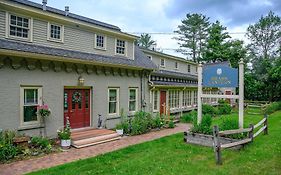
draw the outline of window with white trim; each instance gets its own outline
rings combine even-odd
[[[152,91],[152,93],[153,99],[152,97],[153,101],[153,111],[155,112],[159,111],[159,91]]]
[[[95,47],[101,49],[105,49],[105,45],[106,39],[104,35],[102,35],[96,34],[95,37]]]
[[[187,106],[191,106],[192,100],[192,91],[188,90],[184,90],[183,93],[183,102],[182,106],[187,107]]]
[[[118,54],[125,55],[126,47],[126,42],[123,40],[117,39],[116,42],[116,54]]]
[[[187,68],[188,73],[192,72],[191,71],[191,67],[188,63]]]
[[[165,59],[160,59],[160,65],[161,67],[165,67]]]
[[[137,98],[138,100],[137,95],[137,88],[129,88],[129,112],[134,112],[138,110],[137,107],[138,109]]]
[[[27,39],[30,37],[30,19],[25,17],[17,16],[18,15],[9,14],[9,26],[8,33],[9,31],[9,36],[22,38]]]
[[[194,105],[197,105],[197,91],[193,91],[194,103]]]
[[[175,108],[179,108],[180,95],[180,91],[178,90],[170,90],[169,93],[169,104],[171,109]]]
[[[119,112],[119,88],[109,88],[108,91],[108,104],[109,114],[118,114]]]
[[[37,112],[37,106],[42,104],[42,88],[40,87],[21,87],[20,99],[21,109],[21,124],[22,126],[31,125],[35,125],[40,123],[40,119]]]

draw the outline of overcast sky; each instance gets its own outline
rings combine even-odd
[[[212,22],[218,20],[228,28],[228,32],[233,33],[240,33],[238,34],[231,34],[232,38],[244,39],[244,33],[249,25],[257,22],[261,15],[266,15],[271,10],[280,16],[281,16],[281,0],[48,0],[48,6],[50,6],[64,10],[65,5],[70,6],[70,12],[98,20],[118,26],[124,32],[158,33],[173,33],[184,18],[187,13],[201,13],[209,17]],[[157,46],[162,48],[165,53],[181,56],[183,55],[167,49],[177,49],[178,45],[176,40],[172,39],[173,35],[153,34],[152,38],[157,41]],[[43,1],[41,0],[31,0],[40,3]]]

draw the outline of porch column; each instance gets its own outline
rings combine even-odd
[[[201,99],[202,91],[202,65],[201,62],[198,66],[198,87],[197,102],[197,123],[200,124],[202,120],[202,97]]]

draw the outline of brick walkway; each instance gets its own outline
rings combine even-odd
[[[80,159],[84,159],[89,157],[93,157],[98,155],[116,150],[132,145],[160,138],[166,136],[185,131],[190,127],[190,125],[184,124],[177,124],[177,127],[173,129],[166,129],[141,135],[136,136],[124,137],[119,140],[80,149],[70,149],[69,151],[48,155],[38,158],[32,158],[34,159],[20,161],[8,164],[0,164],[0,174],[7,175],[12,175],[23,174],[34,171],[70,162]]]

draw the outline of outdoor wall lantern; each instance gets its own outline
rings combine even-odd
[[[85,81],[85,79],[81,76],[79,76],[78,81],[78,85],[83,86]]]

